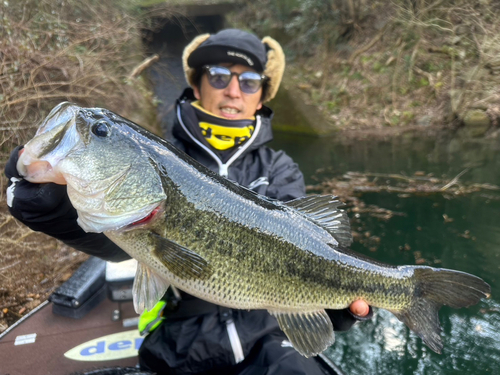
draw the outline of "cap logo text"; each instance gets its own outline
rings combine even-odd
[[[228,56],[232,56],[237,57],[243,59],[247,62],[249,66],[253,66],[254,64],[252,60],[246,55],[238,52],[231,51],[227,51]]]

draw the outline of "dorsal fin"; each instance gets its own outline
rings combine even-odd
[[[352,242],[352,237],[349,219],[345,211],[339,208],[345,204],[339,201],[336,196],[326,195],[312,195],[303,197],[284,203],[288,206],[297,210],[329,232],[339,244],[344,247],[349,247]]]

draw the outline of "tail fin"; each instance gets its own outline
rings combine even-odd
[[[490,286],[480,278],[469,274],[457,271],[444,269],[438,269],[427,267],[415,267],[413,273],[415,280],[415,292],[412,304],[406,310],[391,311],[397,318],[403,322],[423,340],[434,352],[441,353],[443,346],[440,335],[441,329],[439,322],[438,311],[443,304],[455,308],[467,307],[477,303],[483,298],[489,298]]]

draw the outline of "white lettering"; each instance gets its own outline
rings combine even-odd
[[[249,65],[249,66],[253,66],[254,64],[252,60],[246,55],[238,52],[231,51],[227,51],[227,53],[229,56],[233,56],[241,58],[245,60],[246,60]]]

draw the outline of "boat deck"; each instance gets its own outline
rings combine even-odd
[[[132,367],[138,363],[135,347],[143,340],[138,336],[136,315],[131,302],[119,303],[107,299],[81,319],[74,319],[53,314],[51,301],[45,304],[0,336],[0,375],[65,375],[90,369],[115,366]],[[111,320],[116,309],[121,311],[121,318],[115,321]],[[73,348],[73,360],[64,355]]]

